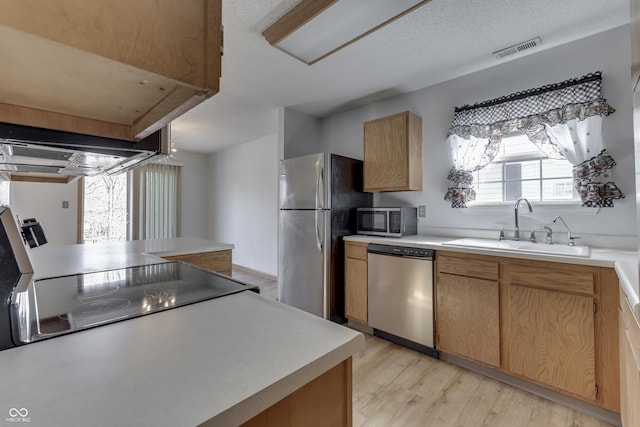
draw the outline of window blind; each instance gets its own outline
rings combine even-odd
[[[131,213],[132,211],[131,238],[135,240],[142,239],[160,239],[177,237],[179,232],[180,181],[181,167],[176,165],[151,163],[134,170],[133,174]]]

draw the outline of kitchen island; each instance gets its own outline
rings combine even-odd
[[[29,250],[29,256],[34,268],[34,280],[58,276],[151,264],[165,261],[165,258],[217,252],[230,251],[234,248],[233,244],[224,243],[189,237],[152,240],[134,240],[91,245],[87,244],[59,245],[49,244]]]
[[[8,423],[29,421],[31,425],[148,425],[152,426],[199,425],[311,425],[315,422],[351,426],[351,356],[364,348],[364,337],[357,332],[245,290],[235,294],[0,351],[0,385],[4,391],[0,400],[0,410]],[[149,252],[137,252],[136,242],[119,246],[87,247],[80,245],[42,247],[32,259],[36,276],[40,278],[164,261]],[[174,247],[159,251],[163,254],[179,250]]]

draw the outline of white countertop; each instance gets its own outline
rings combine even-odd
[[[613,249],[591,248],[591,253],[589,257],[578,257],[565,255],[509,251],[498,249],[493,249],[477,247],[460,247],[445,245],[443,243],[456,239],[456,237],[416,235],[399,238],[391,238],[362,235],[344,236],[345,241],[355,241],[411,247],[416,247],[496,256],[557,262],[614,268],[619,278],[623,289],[627,295],[631,306],[635,308],[635,313],[640,323],[640,303],[638,281],[638,255],[636,251],[628,251]]]
[[[184,237],[178,238],[155,240],[139,240],[116,242],[111,242],[103,244],[87,244],[61,245],[49,244],[29,250],[29,254],[34,270],[34,280],[51,277],[120,268],[164,262],[160,257],[166,256],[234,249],[234,244],[221,243],[197,238]]]
[[[26,408],[32,425],[63,426],[112,426],[117,425],[194,426],[211,419],[212,425],[229,426],[244,422],[342,361],[364,348],[364,337],[357,332],[247,291],[232,295],[23,346],[0,352],[0,414],[6,418],[11,408]]]
[[[0,352],[0,414],[7,418],[11,409],[27,408],[30,425],[47,425],[110,426],[115,425],[188,426],[210,421],[213,425],[230,426],[244,422],[363,348],[365,338],[357,332],[248,291],[53,338]],[[233,245],[192,238],[117,242],[100,245],[45,245],[29,252],[35,272],[34,279],[164,262],[159,256],[233,249]]]

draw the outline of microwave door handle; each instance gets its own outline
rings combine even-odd
[[[403,208],[401,211],[401,234],[404,234],[406,226],[405,217],[405,211]]]

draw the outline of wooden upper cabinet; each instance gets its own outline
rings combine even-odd
[[[3,60],[0,82],[0,121],[11,123],[135,141],[146,137],[183,113],[219,91],[222,45],[221,22],[221,0],[184,0],[175,2],[109,0],[83,1],[71,0],[42,1],[32,0],[10,0],[3,3],[0,18],[0,50]]]
[[[412,113],[408,111],[370,121],[364,123],[364,192],[372,192],[422,190],[422,118]]]

